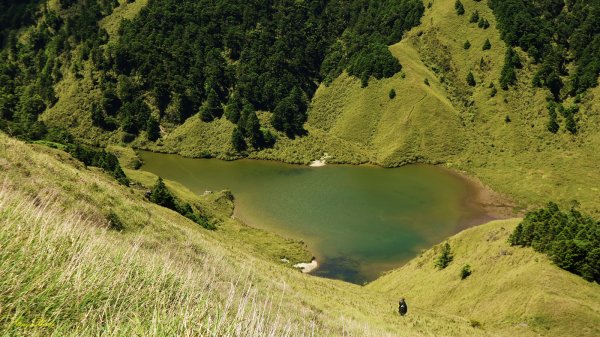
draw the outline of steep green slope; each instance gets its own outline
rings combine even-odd
[[[84,167],[63,152],[14,140],[0,134],[0,192],[0,239],[3,249],[0,255],[1,296],[0,330],[9,334],[44,335],[161,335],[195,333],[199,334],[240,335],[472,336],[537,335],[558,336],[573,328],[585,336],[595,336],[599,330],[598,286],[553,266],[545,257],[528,249],[507,247],[506,238],[518,220],[498,221],[469,230],[449,239],[455,258],[448,268],[438,272],[433,266],[437,248],[425,252],[405,266],[364,287],[301,274],[284,265],[271,255],[256,248],[256,241],[242,229],[235,235],[229,234],[231,224],[221,223],[217,232],[208,231],[174,212],[145,201],[140,187],[126,188],[98,170]],[[228,206],[220,197],[205,199],[191,195],[176,184],[167,184],[180,197],[201,202],[213,220],[228,218]],[[410,315],[402,318],[395,313],[399,296],[407,297]],[[124,231],[112,230],[106,215],[112,211],[124,226]],[[463,282],[457,272],[465,262],[473,266],[473,274]],[[154,181],[146,173],[127,170],[133,180]]]
[[[25,144],[0,134],[1,223],[0,284],[1,299],[0,330],[8,334],[47,335],[160,335],[181,334],[252,335],[365,335],[378,336],[393,335],[422,336],[448,333],[464,336],[482,336],[483,332],[471,328],[465,319],[416,309],[411,317],[401,321],[395,314],[395,299],[367,292],[359,286],[305,275],[285,265],[258,246],[250,228],[235,227],[221,222],[216,232],[209,231],[172,211],[147,202],[143,196],[145,189],[124,187],[94,168],[86,168],[61,151]],[[220,198],[201,200],[212,220],[229,219],[227,207]],[[124,231],[111,230],[107,218],[108,212],[114,212],[124,227]],[[169,185],[181,198],[200,200],[174,184]],[[146,180],[142,171],[131,175],[132,179]],[[272,243],[279,240],[273,236],[264,238]]]
[[[387,166],[395,166],[416,161],[440,163],[476,176],[494,189],[512,197],[523,207],[552,200],[566,203],[574,199],[580,200],[584,210],[596,212],[600,209],[596,196],[600,187],[600,175],[593,168],[598,158],[595,150],[600,144],[597,129],[599,88],[590,89],[577,101],[581,111],[577,114],[578,134],[572,135],[563,128],[555,135],[547,130],[546,98],[551,91],[531,86],[533,77],[539,67],[524,53],[517,49],[525,67],[518,72],[518,82],[507,91],[501,89],[499,83],[506,48],[496,28],[495,16],[485,2],[464,1],[466,15],[458,16],[451,0],[433,2],[431,7],[426,9],[421,25],[409,32],[401,42],[389,48],[403,66],[403,71],[388,79],[372,80],[367,88],[361,88],[360,80],[343,74],[328,85],[321,85],[316,92],[310,107],[306,129],[309,135],[292,140],[268,126],[270,114],[259,112],[261,124],[279,137],[274,148],[249,153],[249,157],[303,163],[320,158],[326,151],[331,157],[328,162],[364,163],[369,162]],[[196,114],[175,130],[166,134],[155,144],[139,138],[132,145],[159,151],[178,152],[187,156],[216,156],[222,158],[238,157],[228,141],[234,125],[224,119],[205,124]],[[475,10],[491,24],[488,29],[480,28],[477,23],[469,23],[470,15]],[[473,87],[468,85],[466,79],[471,71],[477,84]],[[481,50],[486,40],[490,40],[491,50]],[[393,100],[388,97],[391,88],[398,94]],[[463,48],[466,40],[472,45],[469,49]]]
[[[552,97],[550,90],[533,86],[535,75],[544,66],[516,47],[524,68],[517,71],[517,82],[505,92],[499,83],[507,48],[500,35],[494,14],[485,1],[463,1],[464,15],[458,15],[453,0],[423,2],[426,8],[420,24],[404,35],[403,40],[389,47],[403,67],[402,72],[380,80],[371,77],[368,87],[362,88],[361,79],[346,73],[318,87],[311,102],[305,127],[307,135],[291,139],[271,126],[272,112],[256,111],[263,133],[277,135],[275,147],[240,154],[231,146],[231,135],[236,125],[223,117],[208,123],[202,120],[201,114],[195,114],[180,124],[162,123],[162,137],[155,142],[147,140],[144,131],[129,144],[136,147],[197,157],[212,156],[228,159],[246,155],[252,158],[279,160],[296,163],[307,163],[328,153],[332,163],[373,163],[386,166],[395,166],[418,161],[444,164],[475,176],[497,191],[510,196],[523,208],[553,200],[563,204],[578,199],[585,211],[600,212],[597,194],[600,189],[600,176],[594,168],[599,157],[595,150],[600,145],[598,87],[563,102],[566,107],[576,103],[580,109],[574,116],[577,132],[572,135],[565,127],[571,116],[556,116],[560,128],[556,134],[548,131],[547,97]],[[102,50],[107,61],[119,42],[119,26],[123,19],[134,19],[146,5],[145,1],[123,2],[99,22],[99,29],[107,29],[107,45],[88,47],[74,43],[70,44],[69,54],[61,54],[51,73],[44,69],[44,81],[36,82],[33,89],[51,78],[58,80],[53,89],[57,101],[41,105],[37,95],[24,110],[39,113],[46,108],[39,118],[51,127],[66,127],[80,140],[95,145],[130,142],[132,135],[120,129],[107,131],[91,118],[106,93],[105,84],[114,80],[119,74],[99,68],[94,51]],[[152,93],[143,96],[154,120],[162,114]],[[43,131],[43,125],[27,124],[26,133],[34,136]],[[489,24],[488,28],[470,20],[474,11]],[[61,10],[57,2],[50,2],[48,8],[56,13]],[[8,95],[6,108],[18,103]],[[467,76],[472,73],[475,86],[467,84]],[[392,88],[396,93],[395,99],[388,98]],[[490,43],[490,49],[482,50],[486,41]],[[26,30],[22,41],[29,41]],[[467,39],[471,48],[464,49]]]
[[[442,270],[435,269],[434,264],[441,250],[442,244],[428,250],[404,266],[367,285],[367,289],[381,291],[393,297],[403,296],[420,308],[430,308],[467,317],[488,329],[502,328],[504,335],[531,335],[558,336],[572,334],[575,330],[579,336],[594,336],[600,333],[600,326],[597,322],[600,314],[600,296],[598,284],[588,282],[578,276],[566,273],[550,262],[547,257],[528,248],[511,247],[507,242],[508,236],[520,221],[516,219],[493,222],[464,231],[448,240],[455,258],[448,267]],[[462,281],[459,272],[466,263],[471,266],[472,274]]]

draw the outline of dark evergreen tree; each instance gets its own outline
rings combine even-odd
[[[466,78],[466,81],[469,86],[475,86],[476,84],[476,82],[474,76],[472,72],[469,72]]]
[[[470,49],[471,45],[472,44],[468,41],[470,40],[466,40],[464,44],[463,43],[463,48],[466,50]]]
[[[480,18],[478,22],[478,27],[483,29],[487,29],[491,26],[490,25],[487,19],[481,18]]]
[[[232,140],[231,138],[232,145],[235,150],[235,151],[240,152],[244,151],[247,149],[247,145],[245,141],[244,137],[242,133],[238,127],[235,127],[232,134]]]
[[[159,177],[150,192],[149,200],[159,205],[167,208],[174,209],[176,204],[175,199],[164,183],[163,178]]]
[[[600,245],[600,222],[582,214],[574,207],[565,213],[554,203],[548,203],[546,207],[528,212],[523,220],[515,229],[509,238],[510,245],[530,246],[536,251],[547,254],[556,265],[570,272],[580,275],[589,281],[600,283],[600,264],[597,259]]]
[[[547,124],[547,129],[552,133],[557,133],[560,127],[560,126],[557,121],[557,118],[556,107],[554,103],[550,103],[548,106],[548,110],[549,120]]]
[[[475,23],[479,22],[480,18],[479,13],[476,9],[472,14],[469,21],[471,23]]]
[[[500,85],[503,90],[508,90],[508,87],[515,84],[517,80],[516,69],[520,69],[522,66],[520,59],[518,55],[513,48],[509,47],[506,52],[505,57],[504,64],[499,81]]]
[[[156,141],[159,137],[160,139],[160,126],[158,120],[151,116],[150,116],[147,121],[146,125],[147,139],[151,141]]]
[[[105,113],[111,116],[115,116],[118,112],[122,105],[121,101],[113,88],[109,88],[103,92],[102,103],[102,107]]]
[[[396,93],[395,88],[394,90],[393,88],[389,91],[388,96],[390,99],[394,99],[396,97]]]
[[[92,125],[100,127],[104,127],[105,123],[104,116],[101,109],[97,104],[93,104],[91,109],[91,113]]]
[[[536,85],[549,88],[553,92],[556,101],[560,100],[558,93],[561,86],[560,77],[568,75],[568,70],[561,67],[570,58],[574,58],[575,70],[570,74],[571,82],[570,94],[575,95],[597,85],[597,79],[600,72],[600,63],[597,56],[600,52],[600,4],[596,1],[542,1],[502,0],[489,0],[490,6],[494,11],[502,37],[509,46],[519,46],[533,58],[535,62],[549,65],[540,67],[540,72],[536,78]],[[560,71],[555,71],[558,65]],[[562,52],[556,53],[557,48]]]
[[[484,51],[491,49],[492,46],[490,41],[488,40],[490,39],[486,39],[486,40],[483,45],[482,48],[483,52]]]
[[[306,110],[307,106],[304,96],[301,90],[295,87],[286,98],[281,101],[274,110],[271,120],[272,125],[275,129],[286,133],[289,137],[293,137],[296,135],[300,135],[304,133],[303,125],[307,118]]]
[[[369,43],[367,47],[357,53],[350,59],[348,69],[349,74],[360,78],[364,87],[368,85],[369,77],[373,76],[378,79],[387,78],[392,76],[401,70],[402,68],[397,58],[394,57],[389,51],[388,46],[381,43]]]
[[[215,225],[208,222],[206,217],[195,213],[190,204],[182,201],[173,196],[164,183],[160,176],[148,195],[149,200],[159,205],[173,210],[207,229],[213,230],[217,228]]]
[[[227,119],[233,123],[237,123],[240,118],[242,110],[244,107],[244,103],[239,95],[235,94],[230,96],[229,100],[225,109],[225,115]]]
[[[222,116],[223,110],[217,93],[214,89],[210,89],[206,101],[200,110],[200,116],[203,121],[208,122],[213,120]]]
[[[253,111],[247,115],[246,121],[245,128],[250,140],[250,142],[254,148],[258,148],[262,147],[263,141],[263,135],[260,129],[260,123],[257,116],[255,111]]]
[[[455,9],[458,15],[464,15],[465,11],[464,7],[461,1],[460,0],[456,0],[455,5]]]

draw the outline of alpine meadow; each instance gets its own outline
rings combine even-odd
[[[0,336],[600,336],[600,0],[0,0]]]

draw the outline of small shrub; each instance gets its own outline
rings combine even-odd
[[[488,40],[490,39],[486,39],[482,48],[483,51],[490,50],[492,46],[490,41]]]
[[[458,15],[464,15],[465,11],[464,7],[461,1],[460,0],[456,0],[455,5],[455,9]]]
[[[453,259],[453,255],[451,251],[451,248],[448,242],[446,242],[443,247],[442,250],[435,263],[436,268],[440,270],[444,269],[445,268],[451,263]]]
[[[470,19],[469,22],[472,23],[477,23],[480,19],[479,13],[476,9],[472,14]]]
[[[466,50],[470,49],[471,45],[470,41],[468,40],[466,40],[463,46],[464,49]]]
[[[476,328],[481,328],[482,326],[482,325],[479,321],[471,319],[470,322],[471,327]]]
[[[134,170],[138,170],[143,164],[143,163],[140,159],[136,158],[131,162],[131,166]]]
[[[465,264],[461,270],[460,274],[461,280],[463,280],[470,276],[472,273],[472,271],[470,265],[466,264],[466,266]]]
[[[430,86],[430,84],[427,77],[426,79],[425,77],[424,82],[424,84],[428,86]]]
[[[118,216],[112,211],[110,211],[106,217],[106,219],[108,223],[109,229],[118,231],[122,231],[125,228],[122,222]]]
[[[396,93],[395,89],[392,88],[389,92],[388,96],[389,96],[390,99],[394,99],[396,97]]]
[[[497,89],[494,87],[493,87],[490,92],[490,97],[492,97],[492,98],[496,96],[497,92]]]
[[[476,83],[474,76],[472,72],[469,72],[467,76],[466,81],[468,85],[473,87],[477,84]]]

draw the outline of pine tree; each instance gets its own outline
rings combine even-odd
[[[478,23],[478,27],[483,29],[487,29],[491,26],[490,25],[487,19],[481,18],[480,18]]]
[[[231,140],[233,147],[237,152],[241,152],[247,149],[247,145],[245,141],[242,133],[238,127],[235,127],[232,134],[232,138]]]
[[[550,103],[548,107],[549,120],[547,125],[547,129],[552,133],[556,134],[559,130],[560,126],[557,121],[557,118],[556,107],[554,103]]]
[[[396,97],[396,93],[395,89],[392,88],[389,92],[388,96],[389,96],[390,99],[394,99]]]
[[[518,55],[514,50],[514,49],[509,47],[505,55],[504,65],[501,72],[501,76],[499,81],[502,89],[504,90],[508,90],[508,87],[515,84],[517,80],[516,71],[514,70],[522,68],[522,64],[520,59]]]
[[[451,263],[453,259],[453,255],[451,251],[451,247],[447,241],[442,248],[442,251],[438,257],[438,258],[435,263],[436,269],[437,267],[440,271],[441,270],[445,268]]]
[[[175,209],[176,204],[173,196],[167,188],[163,181],[163,180],[160,176],[152,189],[149,196],[149,200],[157,204],[171,209]]]
[[[572,113],[567,115],[565,123],[565,129],[569,131],[572,134],[576,134],[577,132],[577,127],[576,123],[574,119],[574,115]]]
[[[476,9],[472,14],[470,19],[469,22],[472,23],[476,23],[480,20],[479,13]]]
[[[147,121],[146,125],[147,139],[151,141],[156,141],[160,136],[160,128],[158,120],[151,116]]]
[[[91,113],[92,125],[100,127],[104,127],[105,123],[104,116],[101,109],[97,104],[93,104],[92,106]]]
[[[519,223],[513,232],[509,237],[509,242],[511,245],[512,246],[521,245],[521,238],[523,230],[523,224],[521,223]]]
[[[471,45],[470,41],[468,40],[466,40],[463,46],[464,49],[466,50],[470,49]]]
[[[456,0],[455,5],[455,9],[458,15],[464,15],[465,11],[464,7],[461,1],[460,0]]]
[[[273,127],[277,130],[285,132],[290,137],[304,133],[303,125],[306,121],[307,117],[306,111],[307,107],[302,91],[298,88],[294,87],[288,96],[279,102],[273,113],[271,120]]]
[[[490,41],[488,40],[490,39],[486,39],[482,48],[483,51],[491,49],[492,46]]]
[[[208,93],[206,101],[202,107],[200,112],[202,121],[209,122],[217,118],[222,117],[223,111],[218,95],[215,90],[211,88]]]
[[[469,72],[466,78],[467,84],[470,86],[475,86],[476,84],[476,82],[474,76],[472,72]]]
[[[229,100],[225,110],[225,115],[227,119],[233,123],[237,123],[241,115],[242,110],[244,107],[244,101],[240,98],[238,94],[232,94]]]
[[[250,137],[250,133],[248,132],[247,125],[248,118],[251,114],[255,114],[254,108],[252,106],[249,102],[245,102],[239,118],[237,124],[240,131],[244,137]]]
[[[263,137],[262,133],[260,129],[260,123],[256,114],[253,109],[248,115],[246,121],[245,127],[246,133],[250,140],[250,142],[254,148],[258,148],[262,146],[263,142]]]

